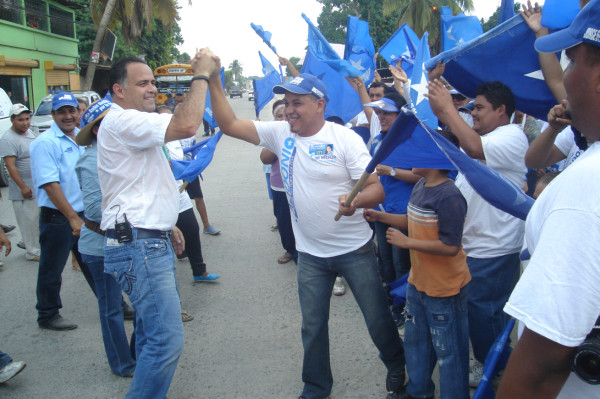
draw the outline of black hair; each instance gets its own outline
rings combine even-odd
[[[408,104],[407,103],[403,96],[401,95],[396,91],[392,92],[389,92],[384,95],[384,98],[387,98],[393,101],[398,109],[401,109],[404,105]]]
[[[336,116],[328,116],[330,117],[326,118],[326,121],[332,122],[343,126],[345,125],[343,121],[340,117]]]
[[[109,90],[112,96],[114,93],[113,88],[114,84],[118,84],[123,86],[127,78],[127,66],[132,63],[141,63],[147,65],[145,61],[137,57],[125,57],[116,61],[112,66],[109,72]]]
[[[510,118],[515,110],[516,106],[514,95],[510,88],[506,85],[498,81],[488,82],[479,85],[476,89],[476,95],[483,95],[492,106],[494,110],[503,104],[505,107],[505,113]]]
[[[385,94],[386,90],[387,92],[388,86],[382,82],[379,82],[375,81],[370,84],[368,89],[374,88],[383,87],[384,91]]]

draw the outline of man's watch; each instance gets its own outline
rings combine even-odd
[[[394,177],[396,174],[396,170],[395,168],[391,168],[391,169],[389,173],[390,176]]]

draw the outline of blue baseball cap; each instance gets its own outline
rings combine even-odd
[[[77,135],[75,141],[79,146],[86,146],[92,143],[92,128],[95,124],[106,116],[111,107],[112,103],[105,98],[92,104],[84,113],[81,119],[81,128]]]
[[[543,53],[549,53],[556,52],[567,49],[582,43],[586,43],[600,47],[600,0],[592,0],[581,9],[569,27],[536,40],[534,46],[537,51]]]
[[[363,104],[363,107],[370,107],[379,109],[388,112],[399,112],[400,110],[392,99],[384,97],[379,100],[369,103]]]
[[[52,104],[52,111],[55,111],[64,106],[70,106],[78,108],[78,103],[76,97],[72,94],[68,92],[62,92],[57,94],[53,97]]]
[[[312,94],[319,98],[323,98],[328,101],[327,89],[323,82],[316,77],[310,74],[303,73],[295,77],[287,84],[273,86],[273,94],[284,94],[287,92],[298,94]]]

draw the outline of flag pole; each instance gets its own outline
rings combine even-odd
[[[348,196],[345,201],[344,206],[349,207],[355,198],[362,189],[370,175],[366,170],[363,173]],[[333,219],[338,222],[342,215],[342,214],[339,210]]]

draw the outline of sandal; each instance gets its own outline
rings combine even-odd
[[[279,256],[278,260],[277,260],[279,264],[283,264],[287,263],[293,259],[293,255],[288,252],[284,253],[280,258]]]
[[[187,311],[183,310],[181,312],[181,316],[182,322],[188,322],[194,320],[194,317],[186,312]]]

